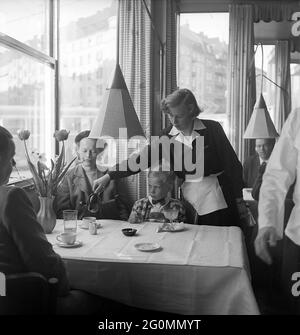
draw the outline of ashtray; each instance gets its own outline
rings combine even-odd
[[[138,229],[129,228],[125,228],[123,229],[122,230],[123,234],[126,236],[134,236],[136,234],[137,230]]]

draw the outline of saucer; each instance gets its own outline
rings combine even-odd
[[[68,248],[76,248],[82,246],[82,241],[78,240],[76,240],[74,244],[68,244],[61,242],[57,242],[57,244],[59,247]]]
[[[147,252],[150,251],[154,251],[159,249],[162,247],[157,243],[138,243],[134,245],[138,250]]]

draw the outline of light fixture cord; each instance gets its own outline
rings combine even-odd
[[[117,18],[117,31],[116,46],[117,50],[116,51],[116,64],[119,64],[119,33],[120,17],[120,0],[118,1]]]
[[[264,58],[263,49],[263,45],[264,44],[260,43],[261,47],[262,60],[261,67],[261,95],[263,92],[263,81],[264,75],[263,71],[264,65]]]

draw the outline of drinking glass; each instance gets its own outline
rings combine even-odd
[[[164,214],[167,219],[169,219],[171,224],[172,224],[175,219],[177,218],[179,210],[175,208],[170,209],[164,210]]]
[[[77,219],[78,211],[76,210],[64,210],[63,212],[64,228],[64,232],[71,232],[76,233],[77,231]]]

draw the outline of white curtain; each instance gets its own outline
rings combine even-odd
[[[241,161],[250,154],[250,142],[243,139],[243,134],[251,115],[255,101],[255,85],[254,46],[253,17],[253,9],[252,5],[241,5],[235,4],[229,6],[229,57],[228,91],[227,108],[230,127],[230,131],[229,138],[238,156]]]
[[[166,32],[165,55],[165,88],[164,92],[166,96],[167,95],[173,92],[177,87],[177,24],[178,0],[166,0]]]
[[[282,127],[287,117],[291,110],[291,88],[290,65],[290,46],[289,41],[281,41],[277,41],[275,47],[275,80],[276,84],[280,86],[275,88],[276,95],[275,108],[275,126],[279,134]]]
[[[152,52],[151,48],[152,34],[151,23],[142,0],[120,0],[119,21],[119,42],[120,64],[126,83],[138,117],[147,137],[150,136],[151,126],[151,114],[153,94],[152,89]],[[131,205],[137,199],[145,196],[147,191],[146,182],[146,171],[130,177],[122,181],[127,192],[128,201]],[[151,12],[151,0],[146,0],[147,6]]]

